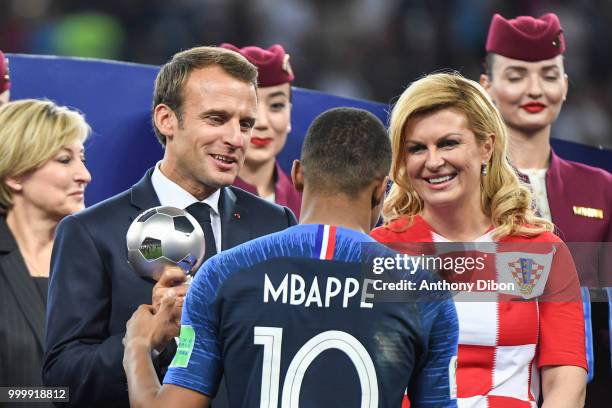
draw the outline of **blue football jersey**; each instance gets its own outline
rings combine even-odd
[[[456,407],[452,389],[458,330],[455,308],[450,298],[433,301],[376,302],[366,295],[364,280],[364,256],[374,248],[381,253],[390,253],[387,248],[374,242],[369,236],[352,230],[326,225],[298,225],[277,233],[262,237],[221,253],[205,262],[195,278],[184,302],[179,347],[163,382],[191,389],[213,397],[224,374],[231,406],[275,407],[400,407],[405,391],[409,393],[412,407]],[[424,270],[407,277],[415,280],[426,279]]]

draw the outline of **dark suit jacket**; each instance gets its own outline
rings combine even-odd
[[[41,372],[43,356],[45,306],[21,255],[16,242],[7,225],[4,217],[0,217],[0,386],[42,386]],[[46,406],[39,404],[40,407]]]
[[[44,383],[49,386],[69,386],[71,406],[100,407],[128,406],[127,382],[122,365],[123,351],[122,339],[125,332],[125,324],[139,304],[151,304],[151,294],[154,283],[136,275],[127,262],[126,233],[131,223],[143,210],[160,205],[151,182],[152,169],[141,180],[129,190],[67,218],[58,225],[52,258],[48,300],[46,350],[43,371]],[[257,237],[281,230],[297,222],[289,209],[270,203],[235,187],[222,188],[219,206],[222,229],[222,249],[227,249]],[[160,366],[170,363],[159,359],[154,360],[159,375]]]

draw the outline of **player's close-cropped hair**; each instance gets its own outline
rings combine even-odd
[[[403,216],[414,216],[423,209],[423,202],[411,185],[406,170],[406,149],[407,143],[406,124],[412,119],[433,113],[442,109],[453,108],[467,117],[469,127],[476,137],[476,142],[480,145],[486,141],[489,135],[496,135],[492,155],[488,164],[489,174],[481,178],[481,202],[485,214],[490,216],[496,229],[495,235],[500,238],[509,235],[535,235],[552,229],[552,224],[546,220],[535,216],[532,207],[531,193],[527,187],[521,184],[507,157],[507,133],[501,116],[486,92],[477,82],[465,78],[457,73],[436,73],[424,77],[412,83],[402,94],[392,110],[389,130],[393,149],[393,159],[391,169],[391,177],[394,183],[384,205],[383,214],[387,223]]]
[[[191,72],[195,70],[214,66],[218,66],[231,76],[243,82],[250,83],[257,89],[257,68],[244,57],[236,52],[222,48],[201,46],[176,53],[169,62],[162,66],[156,78],[153,99],[153,109],[160,104],[165,104],[175,113],[180,125],[182,125],[182,113],[184,94],[184,87]],[[153,120],[153,128],[161,144],[165,147],[166,141],[165,136],[159,132]]]
[[[351,108],[334,108],[321,114],[313,121],[308,130],[304,142],[301,155],[304,177],[312,188],[333,192],[340,192],[351,196],[355,196],[377,179],[381,179],[388,175],[391,162],[391,147],[388,135],[384,126],[378,118],[369,112],[361,109]]]
[[[25,99],[7,103],[0,107],[0,212],[12,207],[12,193],[5,181],[6,177],[17,177],[37,169],[54,156],[65,146],[76,141],[83,142],[88,136],[91,130],[82,114],[63,106],[58,106],[53,102],[46,100]]]

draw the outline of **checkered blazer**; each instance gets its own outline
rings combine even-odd
[[[372,231],[372,237],[413,255],[427,254],[445,258],[462,256],[483,257],[485,268],[474,273],[467,272],[453,276],[459,281],[489,281],[514,283],[514,290],[483,290],[459,294],[455,297],[459,323],[459,342],[456,374],[457,400],[459,408],[537,407],[540,391],[540,368],[549,365],[573,365],[587,369],[584,334],[584,320],[577,275],[570,253],[564,243],[552,233],[544,233],[532,238],[508,237],[496,242],[492,239],[493,229],[476,240],[474,246],[465,243],[458,251],[456,244],[446,245],[449,241],[435,232],[421,217],[416,216],[410,225],[407,219],[401,219]]]

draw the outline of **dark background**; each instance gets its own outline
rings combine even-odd
[[[294,85],[344,96],[369,99],[386,103],[392,102],[410,82],[431,71],[452,68],[473,79],[478,79],[489,22],[495,11],[510,19],[522,14],[539,15],[552,10],[559,15],[565,31],[567,45],[566,68],[570,78],[570,89],[567,102],[555,126],[553,137],[612,148],[612,49],[609,43],[612,38],[612,0],[547,1],[429,0],[252,0],[1,0],[0,5],[0,48],[5,52],[47,54],[104,58],[158,65],[163,63],[176,51],[198,45],[216,45],[222,42],[230,42],[240,46],[255,44],[263,46],[281,42],[291,55],[297,78]]]

